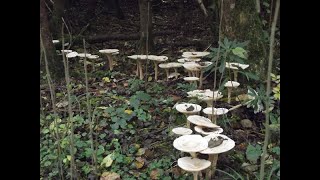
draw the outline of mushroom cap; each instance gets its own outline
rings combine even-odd
[[[199,71],[199,69],[200,65],[194,62],[190,62],[188,63],[184,63],[183,66],[184,68],[190,71]]]
[[[172,72],[174,73],[169,73],[171,74],[167,77],[170,79],[180,75],[180,73]]]
[[[182,66],[182,64],[181,63],[177,63],[171,62],[173,63],[165,63],[159,64],[159,67],[162,68],[166,69],[171,68],[177,68]]]
[[[225,140],[218,146],[212,148],[208,147],[208,148],[200,152],[202,154],[218,154],[226,152],[230,150],[235,147],[235,142],[233,140],[226,136],[221,134],[211,134],[209,135],[204,137],[207,141],[208,142],[209,142],[211,138],[217,138],[219,136],[228,140]]]
[[[242,68],[240,69],[245,69],[249,67],[249,65],[247,64],[234,63],[230,63],[226,62],[225,67],[228,68],[236,70],[238,70],[238,67]]]
[[[169,62],[171,63],[167,63],[167,65],[172,67],[175,68],[182,67],[183,64],[181,63],[173,62]]]
[[[87,57],[89,58],[87,59],[96,59],[100,57],[97,55],[91,55]]]
[[[173,145],[175,148],[183,152],[198,152],[208,148],[208,141],[205,139],[200,135],[192,134],[194,135],[183,135],[178,138],[174,140]]]
[[[211,65],[213,63],[209,61],[204,61],[202,62],[198,62],[199,66],[199,68],[202,68],[203,69]]]
[[[179,63],[195,62],[202,60],[199,58],[181,58],[177,60]]]
[[[210,54],[209,52],[184,52],[182,55],[182,57],[189,58],[197,58],[206,56]]]
[[[215,130],[211,131],[204,131],[202,126],[195,126],[194,129],[195,131],[203,135],[218,134],[222,133],[223,131],[223,129],[219,127],[220,128],[211,128]]]
[[[53,43],[56,44],[60,42],[59,40],[52,40]]]
[[[237,88],[240,84],[240,83],[235,81],[227,81],[224,85],[225,87],[232,88],[230,87]]]
[[[187,81],[198,81],[200,79],[197,77],[184,77],[184,80]]]
[[[127,56],[128,58],[138,60],[136,59],[142,60],[146,60],[147,59],[147,55],[130,55],[132,56]],[[150,55],[153,56],[155,55]],[[148,56],[148,58],[149,58],[149,57]]]
[[[193,114],[201,111],[202,107],[201,106],[197,104],[187,103],[184,103],[176,105],[176,110],[184,114]],[[191,111],[187,111],[186,109],[190,107],[191,106],[192,106],[195,108]]]
[[[197,172],[205,169],[209,167],[210,167],[211,163],[210,161],[204,159],[200,159],[191,157],[181,157],[183,158],[179,158],[177,162],[179,167],[184,170],[190,172]]]
[[[222,93],[218,91],[214,91],[214,92],[209,89],[204,89],[206,90],[195,90],[187,92],[189,98],[190,97],[196,97],[200,100],[207,101],[213,100],[217,100],[223,97]]]
[[[222,115],[228,113],[229,110],[225,108],[213,108],[214,110],[214,115],[219,115],[217,116]],[[203,112],[204,113],[208,115],[212,115],[213,114],[212,111],[212,107],[208,107],[202,110]]]
[[[104,50],[99,50],[99,53],[109,54],[113,54],[118,52],[119,54],[119,50],[117,49],[102,49]]]
[[[196,125],[210,128],[216,128],[221,127],[211,122],[211,120],[205,117],[197,115],[189,115],[191,116],[187,117],[187,120]]]
[[[176,127],[178,128],[174,128],[173,127],[172,132],[178,135],[189,135],[193,133],[193,131],[191,129],[182,127]]]
[[[91,56],[91,54],[87,53],[78,53],[78,57],[81,57],[82,58]]]
[[[62,53],[70,53],[74,51],[71,50],[61,50]]]
[[[78,53],[76,52],[71,52],[65,55],[67,56],[65,57],[69,58],[73,58],[78,56]]]
[[[168,57],[166,56],[160,56],[152,55],[148,55],[148,59],[151,60],[161,62],[167,61],[168,59]]]

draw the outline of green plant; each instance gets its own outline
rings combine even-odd
[[[256,164],[257,162],[257,161],[261,155],[262,151],[262,147],[258,144],[254,146],[250,144],[249,144],[246,150],[246,157],[251,163]]]
[[[191,84],[189,83],[186,84],[182,83],[177,83],[177,90],[178,90],[186,92],[191,91],[197,89],[196,85],[192,83]]]
[[[254,113],[262,112],[265,108],[268,97],[269,98],[270,107],[272,108],[274,107],[273,103],[274,105],[273,97],[269,95],[269,96],[266,95],[266,92],[264,86],[260,85],[260,87],[255,90],[250,87],[248,87],[248,95],[250,100],[247,103],[247,108],[253,107],[252,108],[254,109]]]
[[[276,75],[272,73],[271,72],[271,77],[273,82],[274,82],[276,86],[274,88],[273,86],[272,92],[274,93],[273,96],[275,100],[280,100],[280,75]]]

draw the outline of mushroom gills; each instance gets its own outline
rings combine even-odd
[[[218,138],[211,138],[208,143],[208,147],[211,148],[217,147],[218,146],[222,144],[224,140],[229,140],[220,136],[216,137]]]

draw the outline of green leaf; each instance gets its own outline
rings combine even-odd
[[[106,168],[110,167],[112,165],[114,157],[114,153],[112,153],[110,154],[103,159],[101,165],[101,166],[105,165]]]
[[[232,49],[233,54],[245,59],[246,59],[246,56],[245,56],[247,52],[246,51],[246,50],[240,47],[235,47],[237,48]]]
[[[275,154],[280,155],[280,147],[278,146],[274,147],[273,147],[271,151],[274,153],[277,153]]]
[[[253,163],[256,163],[260,156],[262,152],[261,147],[258,143],[256,146],[251,146],[253,145],[249,144],[246,150],[246,155],[247,159]]]

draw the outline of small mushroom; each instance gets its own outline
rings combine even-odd
[[[193,131],[191,129],[182,127],[176,127],[178,128],[173,128],[172,131],[174,134],[181,135],[189,135],[193,133]]]
[[[210,128],[217,128],[221,127],[211,122],[211,120],[205,117],[197,115],[191,115],[187,117],[187,120],[196,125],[201,126],[207,127]]]
[[[132,56],[128,56],[128,58],[133,59],[137,61],[137,68],[136,75],[139,76],[140,80],[143,80],[144,76],[143,73],[142,64],[142,60],[146,60],[147,59],[147,55],[130,55]]]
[[[177,104],[175,108],[176,108],[176,110],[180,112],[181,113],[183,113],[188,119],[188,116],[197,114],[201,111],[202,107],[200,105],[188,103],[183,103],[181,104]],[[191,122],[187,121],[187,127],[190,128],[190,123]]]
[[[198,64],[201,66],[197,67],[200,69],[200,82],[199,87],[201,90],[203,83],[203,75],[205,68],[206,68],[212,64],[212,62],[206,61],[202,62],[198,62]]]
[[[199,71],[200,71],[199,67],[200,65],[194,62],[190,62],[188,63],[184,63],[183,66],[188,72],[188,76],[199,77],[200,79],[199,75]]]
[[[68,58],[73,58],[78,56],[78,53],[76,52],[69,52],[71,53],[67,53],[66,56]]]
[[[184,80],[190,83],[190,84],[195,83],[196,87],[197,85],[197,81],[199,81],[199,78],[197,77],[184,77]]]
[[[219,127],[220,128],[211,128],[200,126],[195,126],[194,129],[195,131],[203,135],[218,134],[222,133],[223,131],[223,129]]]
[[[61,41],[58,40],[52,40],[53,44],[57,44]]]
[[[214,124],[218,124],[216,122],[217,116],[218,116],[228,113],[228,109],[224,108],[218,108],[208,107],[204,109],[203,110],[203,114],[204,112],[207,116],[208,114],[208,118],[211,119]],[[213,113],[212,111],[213,109]]]
[[[193,180],[197,180],[199,172],[211,166],[211,162],[207,160],[190,157],[183,157],[178,159],[178,166],[184,170],[193,173]]]
[[[88,59],[93,60],[92,63],[93,64],[92,67],[92,71],[95,71],[95,67],[94,60],[99,58],[99,56],[97,55],[92,55],[88,56]]]
[[[224,86],[227,87],[228,91],[228,102],[230,105],[231,101],[231,96],[232,88],[236,88],[241,84],[235,81],[227,81]]]
[[[232,69],[234,73],[234,81],[237,81],[238,69],[240,68],[244,70],[245,69],[249,67],[250,66],[246,64],[234,63],[230,63],[226,62],[225,67],[228,68]]]
[[[102,49],[104,50],[99,50],[99,53],[103,54],[107,54],[106,55],[108,59],[109,65],[109,70],[113,70],[113,66],[114,64],[112,55],[114,55],[119,54],[119,50],[117,49]]]
[[[170,73],[168,77],[170,79],[174,78],[175,76],[176,80],[178,76],[179,78],[180,73],[172,72],[174,73]]]
[[[201,136],[202,135],[198,135],[192,134],[194,135],[183,135],[178,138],[174,140],[173,144],[174,148],[175,148],[183,152],[186,152],[191,154],[191,156],[195,158],[196,156],[196,152],[199,152],[208,148],[208,141]]]
[[[167,61],[168,59],[168,57],[166,56],[159,56],[149,55],[148,59],[152,60],[154,64],[155,68],[154,66],[155,74],[155,81],[157,81],[158,77],[158,64],[161,62]]]
[[[190,97],[197,97],[199,100],[204,101],[206,102],[207,106],[208,107],[213,106],[213,102],[214,100],[218,100],[222,98],[223,96],[221,92],[217,91],[213,91],[209,89],[204,89],[206,90],[196,90],[187,92],[189,98]]]
[[[166,73],[166,78],[167,76],[166,80],[168,81],[169,79],[170,73],[169,75],[169,70],[170,68],[174,68],[176,74],[175,75],[176,79],[177,78],[177,74],[178,74],[177,68],[182,66],[182,65],[181,63],[177,63],[171,62],[173,63],[167,63],[159,64],[159,67],[163,69],[165,69]]]
[[[218,156],[218,154],[226,152],[230,150],[235,147],[235,143],[233,140],[226,136],[221,134],[211,134],[209,135],[204,137],[208,142],[208,148],[200,152],[202,154],[209,154],[209,161],[211,162],[211,166],[210,169],[207,170],[206,175],[206,179],[212,179],[212,178],[214,175],[216,168]]]

